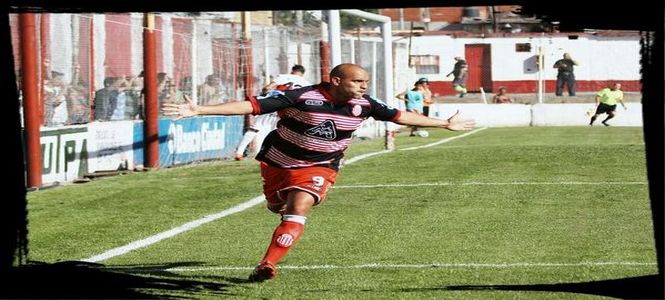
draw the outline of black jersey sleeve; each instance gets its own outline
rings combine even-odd
[[[397,109],[393,108],[378,100],[372,98],[368,96],[365,96],[365,99],[369,101],[371,107],[370,110],[370,116],[377,120],[388,121],[395,121],[399,119],[401,112]]]
[[[252,113],[255,115],[265,114],[277,111],[287,107],[293,106],[300,93],[292,91],[285,91],[273,94],[272,96],[266,97],[257,97],[255,101],[257,105]]]

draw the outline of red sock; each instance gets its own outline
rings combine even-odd
[[[297,241],[304,231],[304,225],[297,222],[289,221],[282,221],[274,231],[270,245],[262,261],[260,262],[269,262],[275,265],[287,254],[293,244]]]

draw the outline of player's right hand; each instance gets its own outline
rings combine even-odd
[[[188,95],[184,95],[185,101],[186,103],[182,104],[166,103],[165,102],[162,108],[164,115],[169,116],[175,116],[177,119],[191,117],[197,115],[197,106],[191,100]]]

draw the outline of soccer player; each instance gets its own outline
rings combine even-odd
[[[471,130],[475,125],[475,121],[461,118],[458,112],[446,120],[430,118],[415,113],[405,112],[389,107],[365,94],[369,84],[369,74],[356,64],[341,64],[332,69],[329,82],[289,91],[257,101],[254,97],[244,101],[204,106],[198,106],[192,103],[180,104],[165,103],[163,109],[165,114],[180,117],[190,117],[198,115],[221,115],[264,114],[277,111],[281,119],[277,126],[266,138],[256,158],[259,162],[264,183],[264,192],[269,210],[281,216],[281,222],[275,229],[266,253],[249,277],[250,281],[262,281],[274,278],[277,274],[276,264],[282,259],[302,235],[307,218],[313,206],[320,204],[325,200],[328,191],[334,183],[345,151],[351,142],[353,133],[365,119],[372,117],[378,120],[391,121],[404,125],[446,128],[450,130]]]
[[[301,65],[296,64],[291,69],[291,73],[277,75],[276,78],[262,89],[263,96],[258,98],[269,97],[287,90],[295,89],[312,85],[304,78],[305,68]],[[250,142],[257,136],[259,132],[263,130],[270,131],[274,130],[279,119],[276,113],[272,113],[270,114],[263,114],[256,117],[252,126],[250,126],[243,136],[239,145],[236,149],[235,160],[243,160],[245,151]]]
[[[605,113],[608,115],[605,120],[602,121],[602,124],[606,126],[611,126],[606,122],[611,119],[615,116],[615,113],[617,101],[621,103],[621,104],[626,111],[627,108],[623,101],[623,93],[621,90],[621,83],[614,83],[611,88],[605,88],[598,92],[595,98],[596,103],[597,107],[594,115],[591,117],[589,125],[592,126],[596,119],[598,115]]]

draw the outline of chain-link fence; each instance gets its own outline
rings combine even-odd
[[[213,14],[174,14],[156,14],[154,27],[156,46],[158,104],[184,102],[187,95],[197,104],[212,104],[245,99],[247,84],[252,84],[249,94],[258,94],[274,75],[287,72],[293,64],[302,64],[307,68],[306,78],[314,83],[320,81],[321,60],[319,52],[321,37],[320,25],[311,22],[301,26],[252,25],[250,40],[243,36],[241,24]],[[38,107],[43,126],[54,127],[100,121],[132,120],[143,119],[144,97],[143,48],[144,14],[135,13],[121,14],[58,14],[44,13],[36,15],[37,56],[34,63],[38,66],[40,95]],[[21,56],[20,45],[21,25],[17,13],[10,16],[16,73],[20,83]]]

